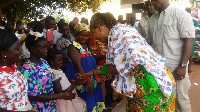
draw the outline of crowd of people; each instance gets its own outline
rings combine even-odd
[[[15,31],[8,27],[5,23],[1,21],[0,26],[0,97],[0,112],[6,111],[49,112],[106,112],[108,107],[113,103],[113,99],[121,98],[122,97],[127,98],[126,112],[191,112],[191,107],[188,95],[188,91],[191,85],[188,74],[188,65],[190,63],[195,34],[195,30],[200,26],[194,26],[196,21],[192,19],[189,8],[185,11],[180,10],[171,6],[168,0],[153,0],[145,2],[145,11],[147,12],[140,21],[136,22],[134,17],[130,18],[124,25],[122,20],[117,21],[111,13],[95,13],[91,18],[90,23],[86,18],[82,18],[79,24],[78,17],[67,23],[62,18],[57,24],[55,19],[51,16],[47,16],[44,20],[31,22],[27,24],[25,29],[22,21],[17,21]]]

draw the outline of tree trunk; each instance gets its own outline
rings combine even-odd
[[[7,23],[13,30],[15,26],[16,17],[17,16],[12,13],[12,12],[8,12],[6,16],[7,20]]]
[[[6,16],[7,18],[7,23],[10,27],[11,25],[11,28],[15,28],[14,27],[15,22],[16,16],[15,14],[14,16],[12,12],[8,12]],[[1,9],[5,7],[18,1],[19,0],[5,0],[3,1],[4,0],[0,1],[0,17],[1,21],[2,19]]]

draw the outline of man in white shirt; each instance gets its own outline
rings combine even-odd
[[[146,12],[147,10],[147,14],[142,17],[139,22],[138,27],[138,31],[140,34],[141,35],[145,38],[147,42],[151,45],[153,41],[153,34],[148,34],[152,32],[149,31],[150,29],[149,23],[150,24],[149,22],[151,22],[150,20],[151,16],[155,13],[155,10],[152,3],[149,1],[149,0],[145,2],[145,7],[144,5]]]
[[[191,106],[188,95],[188,91],[191,85],[188,74],[188,68],[187,64],[189,59],[191,55],[192,49],[193,44],[195,35],[195,31],[192,19],[190,15],[190,14],[185,11],[173,7],[169,4],[169,0],[151,0],[154,5],[155,9],[158,10],[158,14],[155,16],[158,18],[153,21],[156,23],[152,23],[155,27],[154,26],[153,39],[153,44],[154,49],[166,59],[165,61],[165,65],[169,70],[173,72],[174,77],[176,80],[177,97],[176,98],[176,112],[191,112]]]

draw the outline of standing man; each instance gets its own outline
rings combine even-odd
[[[145,11],[148,13],[144,16],[143,16],[139,22],[138,27],[138,32],[139,32],[141,36],[143,36],[150,45],[152,44],[153,40],[153,34],[148,34],[152,32],[150,32],[150,28],[149,23],[150,25],[150,19],[155,12],[155,10],[152,3],[151,4],[151,0],[150,2],[149,0],[145,2]]]
[[[191,112],[191,106],[188,95],[188,91],[191,85],[188,74],[188,68],[187,64],[189,59],[191,55],[192,49],[193,44],[195,35],[195,31],[192,19],[189,13],[173,7],[169,4],[169,0],[152,0],[153,5],[154,3],[154,8],[159,11],[158,12],[157,19],[155,23],[153,23],[155,27],[154,28],[153,39],[154,49],[166,59],[165,64],[166,67],[173,72],[176,82],[177,95],[176,100],[176,112]]]

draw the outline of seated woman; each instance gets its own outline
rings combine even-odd
[[[87,44],[86,44],[88,40],[90,35],[89,26],[85,24],[80,24],[75,27],[76,39],[77,40],[72,42],[74,43],[70,45],[69,46],[67,50],[67,54],[69,58],[68,64],[67,62],[66,65],[66,75],[71,82],[72,82],[78,77],[74,76],[77,73],[83,73],[91,71],[97,68],[96,62],[94,57],[89,50]],[[97,76],[90,76],[92,77],[88,77],[85,84],[77,87],[77,92],[79,96],[80,97],[84,100],[86,101],[87,112],[91,112],[95,110],[102,112],[105,106],[103,100],[103,96],[100,83],[100,78]]]
[[[19,111],[25,111],[34,112],[30,110],[32,110],[32,107],[29,101],[28,96],[28,83],[26,79],[18,70],[16,64],[21,59],[22,51],[21,45],[18,39],[14,33],[15,32],[9,31],[11,30],[0,29],[0,53],[1,51],[0,58],[0,110],[1,112],[5,112],[10,111],[8,112]]]
[[[92,16],[90,23],[90,28],[92,33],[94,37],[100,40],[101,42],[108,43],[107,55],[107,59],[106,63],[109,65],[108,72],[112,75],[116,75],[115,80],[111,83],[115,91],[127,97],[128,98],[127,103],[127,112],[149,112],[154,111],[158,112],[163,111],[175,111],[175,94],[176,96],[175,87],[175,81],[171,72],[164,66],[165,60],[162,56],[155,52],[153,49],[137,31],[135,28],[122,24],[117,24],[117,22],[113,15],[109,13],[97,13]]]

